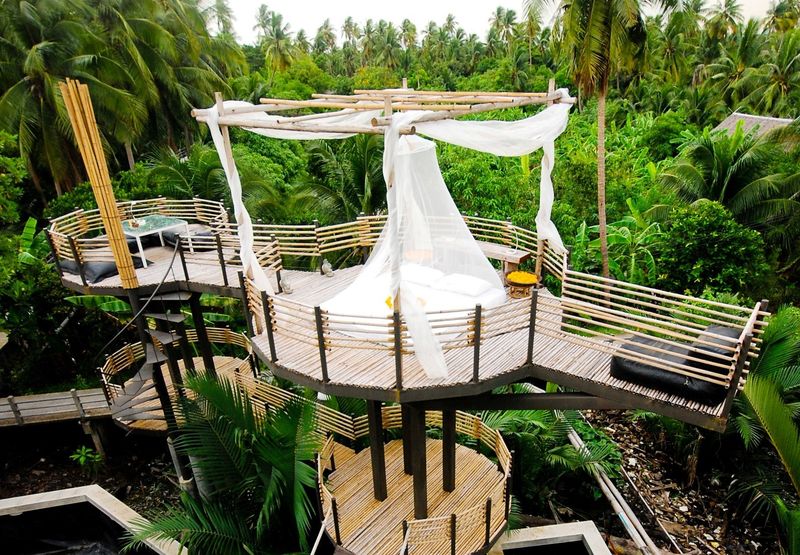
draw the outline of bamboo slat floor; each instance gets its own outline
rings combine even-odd
[[[327,486],[337,501],[342,546],[353,553],[375,555],[398,554],[403,540],[402,521],[413,519],[413,477],[403,472],[402,440],[394,440],[385,445],[388,498],[383,501],[374,500],[369,449],[364,449],[348,459],[340,458],[340,452],[336,450],[336,470],[328,475]],[[460,514],[485,505],[487,499],[492,498],[492,536],[505,525],[504,504],[504,480],[495,463],[473,450],[462,445],[456,446],[456,483],[454,492],[445,492],[442,488],[442,444],[441,440],[427,439],[428,518],[448,517],[452,514]],[[462,537],[457,534],[457,554],[471,553],[483,547],[485,535],[485,523],[481,521],[474,526],[465,527]],[[429,555],[450,554],[450,541],[445,535],[435,544],[425,545],[425,549],[412,551]],[[335,537],[334,525],[330,521],[326,527],[331,537]]]
[[[31,395],[0,399],[0,427],[64,421],[85,418],[91,419],[108,417],[111,413],[102,389],[76,390],[77,402],[70,391]]]

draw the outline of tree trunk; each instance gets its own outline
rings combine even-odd
[[[124,146],[127,158],[128,165],[130,170],[133,170],[135,165],[135,161],[132,149],[131,143],[125,141]]]
[[[36,171],[30,159],[27,159],[27,166],[28,172],[30,176],[35,189],[39,196],[43,206],[47,206],[47,200],[43,190],[40,177]]]
[[[597,146],[598,210],[599,230],[600,246],[602,262],[602,275],[609,278],[608,248],[606,212],[606,196],[605,187],[606,183],[605,162],[605,142],[606,108],[606,95],[605,91],[600,91],[598,95],[598,129],[597,136],[598,142]]]

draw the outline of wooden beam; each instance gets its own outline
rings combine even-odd
[[[427,410],[522,410],[618,410],[631,408],[626,404],[583,393],[555,393],[493,394],[489,393],[468,397],[458,397],[416,402],[415,405],[423,407]]]
[[[401,403],[401,414],[403,453],[403,461],[404,473],[408,475],[413,474],[413,468],[412,459],[413,453],[412,446],[411,419],[409,405]]]
[[[456,472],[456,418],[455,409],[442,410],[442,450],[443,472],[443,490],[447,492],[451,492],[455,490]]]
[[[387,498],[387,484],[382,420],[381,403],[378,401],[367,401],[368,425],[369,430],[370,452],[371,463],[373,482],[373,489],[375,500],[382,501]]]
[[[424,519],[428,517],[427,504],[427,464],[426,457],[427,453],[426,434],[425,409],[415,405],[409,407],[410,413],[410,424],[412,439],[413,494],[414,508],[414,519]]]

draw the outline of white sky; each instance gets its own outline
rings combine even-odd
[[[384,19],[398,25],[406,18],[414,22],[420,32],[430,19],[441,24],[449,13],[455,14],[457,23],[468,33],[475,33],[483,40],[488,29],[490,16],[498,5],[515,10],[518,14],[522,13],[523,2],[519,0],[403,0],[390,2],[385,0],[269,0],[264,2],[270,9],[282,14],[294,33],[303,28],[311,40],[318,28],[327,17],[339,34],[344,20],[350,14],[361,26],[369,18],[375,20]],[[235,29],[238,39],[245,43],[255,43],[256,33],[253,28],[258,7],[262,2],[258,0],[228,0],[235,16]],[[770,0],[740,0],[744,18],[765,16]],[[707,0],[707,5],[713,5],[715,0]]]

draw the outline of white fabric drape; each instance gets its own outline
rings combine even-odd
[[[571,103],[563,102],[549,107],[534,116],[515,122],[438,120],[424,121],[432,112],[416,111],[394,113],[385,134],[383,168],[387,189],[388,216],[386,225],[367,263],[351,286],[321,305],[330,312],[363,316],[384,316],[393,311],[393,301],[397,298],[419,361],[430,378],[447,377],[447,368],[440,343],[432,329],[427,313],[439,310],[469,311],[477,304],[487,308],[503,303],[505,295],[501,280],[468,230],[449,193],[439,170],[434,143],[417,136],[400,136],[399,129],[413,125],[418,133],[442,141],[501,156],[521,156],[542,148],[539,210],[536,219],[538,236],[557,249],[564,249],[559,233],[550,218],[554,197],[551,175],[554,159],[554,140],[565,130]],[[268,137],[299,140],[348,138],[356,133],[313,132],[313,126],[364,127],[382,111],[343,110],[333,116],[301,121],[311,131],[278,129],[248,126],[249,122],[277,123],[281,118],[261,112],[248,112],[226,116],[226,124],[235,125]],[[239,232],[243,265],[251,270],[258,287],[271,292],[270,284],[254,257],[252,224],[243,203],[241,185],[236,167],[228,164],[215,107],[201,112],[208,124],[230,185]],[[250,105],[242,102],[225,102],[225,109]],[[562,98],[569,100],[568,91],[561,89]]]

